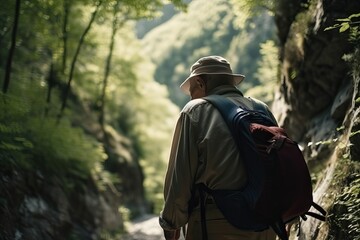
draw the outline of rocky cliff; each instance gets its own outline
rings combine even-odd
[[[280,1],[276,18],[281,46],[281,83],[273,106],[281,125],[287,129],[290,135],[302,145],[308,161],[310,169],[313,174],[315,190],[314,199],[325,207],[329,212],[327,224],[310,219],[303,224],[300,239],[352,239],[358,232],[350,231],[349,223],[359,227],[359,219],[348,217],[351,213],[349,209],[338,206],[340,196],[344,197],[347,187],[352,186],[359,181],[358,166],[359,138],[357,134],[359,118],[358,114],[359,110],[357,101],[359,93],[359,42],[349,40],[349,30],[341,33],[337,30],[324,30],[335,24],[337,19],[343,19],[360,12],[360,1],[324,0],[317,0],[306,4],[300,0],[293,6],[289,6],[289,1]],[[349,201],[348,206],[352,206],[351,211],[359,211],[358,203]],[[341,217],[348,218],[348,221],[339,221]]]
[[[104,229],[111,230],[123,229],[123,220],[119,212],[114,211],[118,206],[118,202],[113,193],[109,190],[100,194],[92,181],[79,181],[79,179],[71,179],[73,186],[64,186],[64,180],[59,178],[44,175],[40,172],[29,172],[12,170],[8,171],[1,170],[0,189],[2,195],[0,223],[1,228],[0,233],[0,239],[4,240],[17,239],[94,239],[98,239]]]
[[[96,179],[92,176],[86,178],[76,175],[69,169],[67,175],[50,173],[42,169],[10,167],[1,165],[0,172],[0,240],[25,239],[29,240],[66,239],[108,239],[118,235],[125,231],[124,224],[126,219],[142,214],[148,211],[143,188],[143,173],[141,168],[131,140],[108,126],[106,130],[106,141],[103,140],[105,151],[108,157],[104,164],[106,169],[118,180],[106,181],[102,179]],[[73,119],[73,124],[80,126],[90,135],[101,140],[104,136],[94,114],[86,110],[77,104],[78,119]],[[89,158],[94,157],[89,154]]]

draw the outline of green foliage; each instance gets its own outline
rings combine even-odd
[[[279,77],[279,68],[280,66],[278,48],[273,40],[269,40],[259,46],[261,47],[260,52],[262,57],[259,63],[258,69],[255,75],[256,78],[259,79],[260,84],[249,89],[245,94],[245,95],[260,99],[268,104],[270,104],[273,100],[273,96]]]
[[[194,1],[189,4],[187,13],[180,13],[176,15],[167,22],[147,34],[142,40],[145,53],[148,54],[156,65],[155,79],[160,83],[164,84],[168,87],[170,95],[170,99],[179,106],[183,106],[188,101],[188,97],[181,92],[178,87],[183,80],[188,76],[190,66],[199,58],[205,55],[222,55],[230,61],[234,72],[242,73],[246,75],[246,80],[242,83],[241,87],[244,91],[258,84],[260,80],[256,78],[255,74],[261,55],[259,51],[261,43],[274,38],[274,23],[269,15],[264,13],[248,20],[244,26],[239,26],[237,19],[233,11],[234,7],[229,1],[221,0],[212,1],[201,0]],[[205,12],[208,14],[197,14],[200,12]]]
[[[122,122],[122,129],[127,129],[129,135],[133,140],[137,147],[137,153],[140,154],[140,163],[145,174],[144,187],[147,196],[150,201],[154,203],[154,212],[157,213],[161,210],[163,201],[163,182],[167,164],[172,134],[179,111],[179,109],[169,100],[166,87],[150,79],[151,74],[145,75],[152,72],[148,69],[144,69],[138,73],[142,76],[141,85],[137,86],[136,94],[125,93],[121,95],[122,102],[122,106],[119,111],[119,117]],[[123,89],[121,90],[127,92]]]
[[[29,130],[29,134],[34,144],[33,154],[36,162],[50,172],[68,172],[85,179],[91,175],[91,171],[96,167],[96,163],[104,160],[106,156],[103,151],[101,145],[89,137],[85,135],[82,129],[72,127],[68,120],[64,120],[57,124],[55,119],[37,119],[30,119],[28,124],[32,127]]]
[[[356,42],[360,41],[360,28],[359,30],[360,24],[360,13],[356,13],[358,14],[353,14],[346,18],[336,19],[336,21],[337,23],[332,26],[325,28],[325,31],[329,30],[338,29],[339,29],[339,33],[341,33],[345,32],[349,30],[350,34],[349,35],[349,40],[355,42]]]
[[[145,181],[144,186],[148,197],[150,201],[154,201],[155,196],[162,192],[163,176],[165,170],[167,158],[167,153],[171,139],[174,118],[177,116],[178,110],[168,99],[167,91],[165,87],[153,81],[153,66],[141,57],[138,52],[138,46],[131,31],[130,27],[125,25],[118,31],[114,52],[106,95],[106,123],[110,125],[115,126],[117,130],[132,139],[132,143],[135,147],[136,155],[138,155],[145,174]],[[83,56],[92,55],[80,72],[82,77],[86,76],[86,81],[78,81],[75,87],[76,91],[83,100],[90,101],[98,94],[97,87],[102,74],[99,70],[103,68],[103,61],[108,51],[104,46],[108,46],[109,37],[104,40],[104,36],[110,36],[110,30],[107,26],[99,25],[93,29],[93,34],[92,41],[96,43],[104,43],[93,49],[88,48],[83,52]],[[157,169],[156,173],[151,169]]]
[[[234,9],[235,13],[237,16],[237,24],[240,26],[245,26],[246,21],[252,17],[252,16],[256,16],[261,14],[265,11],[263,10],[268,10],[269,12],[274,13],[275,11],[275,4],[276,2],[272,0],[231,0],[232,4],[234,5]]]
[[[74,175],[84,179],[88,178],[94,173],[99,173],[99,165],[106,157],[101,145],[93,139],[89,137],[79,128],[72,127],[68,120],[64,120],[59,123],[53,118],[46,118],[33,115],[33,111],[24,100],[14,96],[2,95],[1,107],[5,114],[0,119],[0,132],[1,134],[0,153],[2,157],[0,165],[7,167],[16,167],[36,169],[40,169],[49,174],[55,174],[61,176],[68,174]]]
[[[360,13],[356,14],[353,14],[348,17],[349,18],[336,19],[337,23],[333,26],[325,28],[325,32],[327,30],[337,29],[338,27],[339,31],[340,32],[344,32],[349,29],[350,29],[351,26],[355,25],[360,23],[359,21],[356,21],[352,19],[360,18]]]
[[[156,213],[161,207],[163,177],[165,172],[172,132],[179,109],[168,98],[170,97],[181,106],[187,99],[178,89],[179,83],[186,77],[190,65],[198,58],[207,54],[225,55],[232,63],[234,72],[241,72],[248,76],[243,88],[247,89],[263,81],[267,83],[273,81],[270,62],[266,60],[273,52],[273,45],[265,43],[260,50],[260,44],[273,37],[274,26],[267,14],[251,19],[240,28],[233,11],[233,5],[224,0],[191,2],[188,13],[181,13],[169,21],[167,25],[156,30],[144,39],[145,51],[139,51],[140,45],[136,40],[128,21],[143,17],[150,18],[155,16],[163,1],[139,0],[118,1],[114,0],[103,0],[95,21],[85,38],[76,64],[66,111],[60,122],[56,121],[70,69],[70,60],[74,58],[80,37],[87,25],[95,5],[100,2],[93,0],[65,1],[25,0],[22,3],[17,45],[14,58],[12,79],[8,96],[1,95],[0,108],[2,112],[0,119],[0,166],[42,169],[47,174],[66,175],[74,175],[80,178],[94,177],[100,188],[118,181],[101,167],[106,156],[100,141],[102,135],[97,130],[98,106],[111,32],[111,26],[115,8],[119,4],[119,11],[115,14],[120,28],[117,34],[105,98],[105,123],[132,140],[131,146],[136,146],[134,155],[138,157],[145,174],[145,186],[147,195],[155,204]],[[5,0],[4,7],[0,8],[0,42],[4,47],[0,49],[0,73],[1,81],[9,42],[12,20],[13,1]],[[182,0],[171,0],[181,11],[186,9]],[[64,26],[66,3],[69,11],[67,26]],[[258,77],[265,74],[269,81]],[[258,62],[262,68],[256,74]],[[66,61],[63,69],[62,63],[63,56]],[[154,64],[148,61],[148,57],[152,58]],[[49,70],[54,66],[54,74]],[[50,97],[46,103],[48,92]],[[90,131],[94,136],[87,135]]]
[[[343,187],[340,192],[336,197],[333,205],[329,212],[329,222],[331,226],[330,235],[330,239],[342,239],[346,236],[346,239],[360,239],[360,166],[358,162],[354,162],[345,159],[341,160],[342,166],[338,180]],[[342,175],[345,173],[350,173],[345,176]]]
[[[1,158],[0,165],[4,168],[18,166],[24,167],[27,165],[27,161],[25,153],[33,148],[33,143],[27,138],[25,134],[26,130],[23,124],[23,117],[27,115],[29,111],[28,107],[20,101],[17,98],[5,95],[1,93],[0,96],[0,109],[2,110],[2,114],[0,116],[0,160]]]

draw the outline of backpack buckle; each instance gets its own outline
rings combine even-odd
[[[284,137],[276,137],[278,138],[273,138],[273,139],[269,141],[272,144],[268,146],[266,150],[266,151],[269,155],[270,153],[272,150],[272,149],[276,149],[277,150],[281,148],[284,143],[284,142],[286,138]]]

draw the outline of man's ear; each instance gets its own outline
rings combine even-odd
[[[197,83],[200,88],[205,88],[205,83],[203,79],[199,77],[196,79],[196,81]]]

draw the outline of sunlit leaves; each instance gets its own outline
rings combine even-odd
[[[0,132],[0,155],[3,164],[5,160],[17,162],[24,158],[36,169],[43,169],[47,172],[66,175],[70,173],[85,178],[95,174],[99,181],[107,183],[114,181],[102,168],[102,163],[106,156],[102,144],[96,137],[85,134],[82,128],[96,128],[97,101],[99,97],[111,33],[112,21],[115,13],[119,30],[115,35],[114,57],[111,61],[109,80],[109,86],[106,90],[106,117],[107,123],[133,140],[132,145],[139,146],[134,154],[140,156],[142,162],[147,162],[150,169],[164,170],[164,164],[174,122],[178,109],[169,101],[166,88],[154,81],[152,66],[142,54],[129,22],[144,17],[149,18],[154,17],[164,1],[142,0],[80,0],[76,1],[66,0],[23,0],[19,36],[17,43],[17,54],[14,60],[14,85],[10,91],[14,99],[1,101]],[[91,15],[101,1],[99,8],[93,24],[83,38],[83,44],[77,60],[74,64],[74,79],[64,117],[60,122],[54,121],[60,106],[60,101],[64,96],[64,87],[69,74],[71,61],[64,61],[65,71],[62,71],[63,56],[66,48],[65,60],[74,59],[80,39],[88,25]],[[13,8],[13,1],[5,0],[0,11],[0,28],[1,56],[5,56],[5,51],[9,41],[9,30],[13,20],[9,13]],[[52,101],[46,102],[46,92],[52,83]],[[185,5],[179,0],[172,1],[179,8],[184,9]],[[156,180],[157,191],[161,186],[161,182]],[[90,116],[82,116],[82,111],[87,112]],[[51,75],[53,83],[47,82]],[[46,107],[49,111],[47,115],[44,114]],[[145,172],[154,175],[155,173],[145,170]],[[65,23],[65,14],[69,14]],[[49,71],[54,66],[54,72]],[[127,149],[128,153],[134,149]]]
[[[259,78],[260,84],[249,89],[246,93],[246,95],[254,97],[260,99],[265,102],[269,104],[273,101],[273,95],[278,78],[280,62],[279,61],[279,49],[271,39],[260,45],[261,49],[260,50],[261,58],[258,65],[258,69],[255,75],[258,80]]]
[[[234,10],[237,16],[238,16],[237,20],[237,24],[242,27],[244,26],[246,20],[250,18],[252,16],[260,14],[265,10],[268,10],[272,14],[275,10],[275,3],[277,3],[273,0],[231,0],[234,6]]]
[[[88,177],[98,161],[103,161],[106,157],[101,145],[91,138],[87,136],[80,128],[75,128],[71,126],[70,122],[62,120],[60,124],[56,124],[55,119],[50,119],[44,120],[33,118],[29,122],[30,129],[27,129],[30,133],[32,141],[35,143],[33,152],[36,159],[47,171],[61,171],[64,173],[68,171],[84,178]]]
[[[336,29],[338,29],[340,34],[348,31],[349,29],[349,40],[355,42],[356,42],[360,41],[360,13],[356,13],[358,14],[353,14],[346,18],[337,19],[334,21],[338,22],[336,23],[332,26],[325,28],[324,32],[325,31]]]
[[[348,17],[349,18],[336,19],[336,24],[330,27],[325,28],[325,32],[327,30],[337,29],[338,27],[339,31],[339,32],[343,32],[347,30],[352,26],[360,26],[360,13],[356,13],[358,14],[353,14]]]
[[[223,55],[231,62],[233,71],[242,73],[246,75],[246,79],[240,88],[244,91],[254,86],[257,82],[254,76],[260,56],[259,51],[259,43],[263,42],[272,37],[272,34],[275,29],[270,17],[265,13],[248,21],[244,28],[240,28],[235,22],[237,18],[233,13],[234,8],[229,1],[221,0],[211,1],[200,0],[194,1],[189,4],[187,13],[183,13],[176,15],[167,22],[149,32],[142,40],[145,52],[153,61],[157,66],[155,78],[158,82],[167,84],[170,94],[170,98],[180,106],[183,106],[189,99],[178,88],[179,84],[188,76],[190,66],[199,58],[206,55],[214,54]],[[206,12],[206,14],[199,14],[199,12]]]
[[[260,45],[260,53],[262,57],[262,58],[259,64],[259,68],[257,74],[258,79],[262,82],[264,83],[274,81],[276,81],[278,76],[279,60],[279,48],[276,46],[274,41],[270,40],[269,40],[261,44]]]

